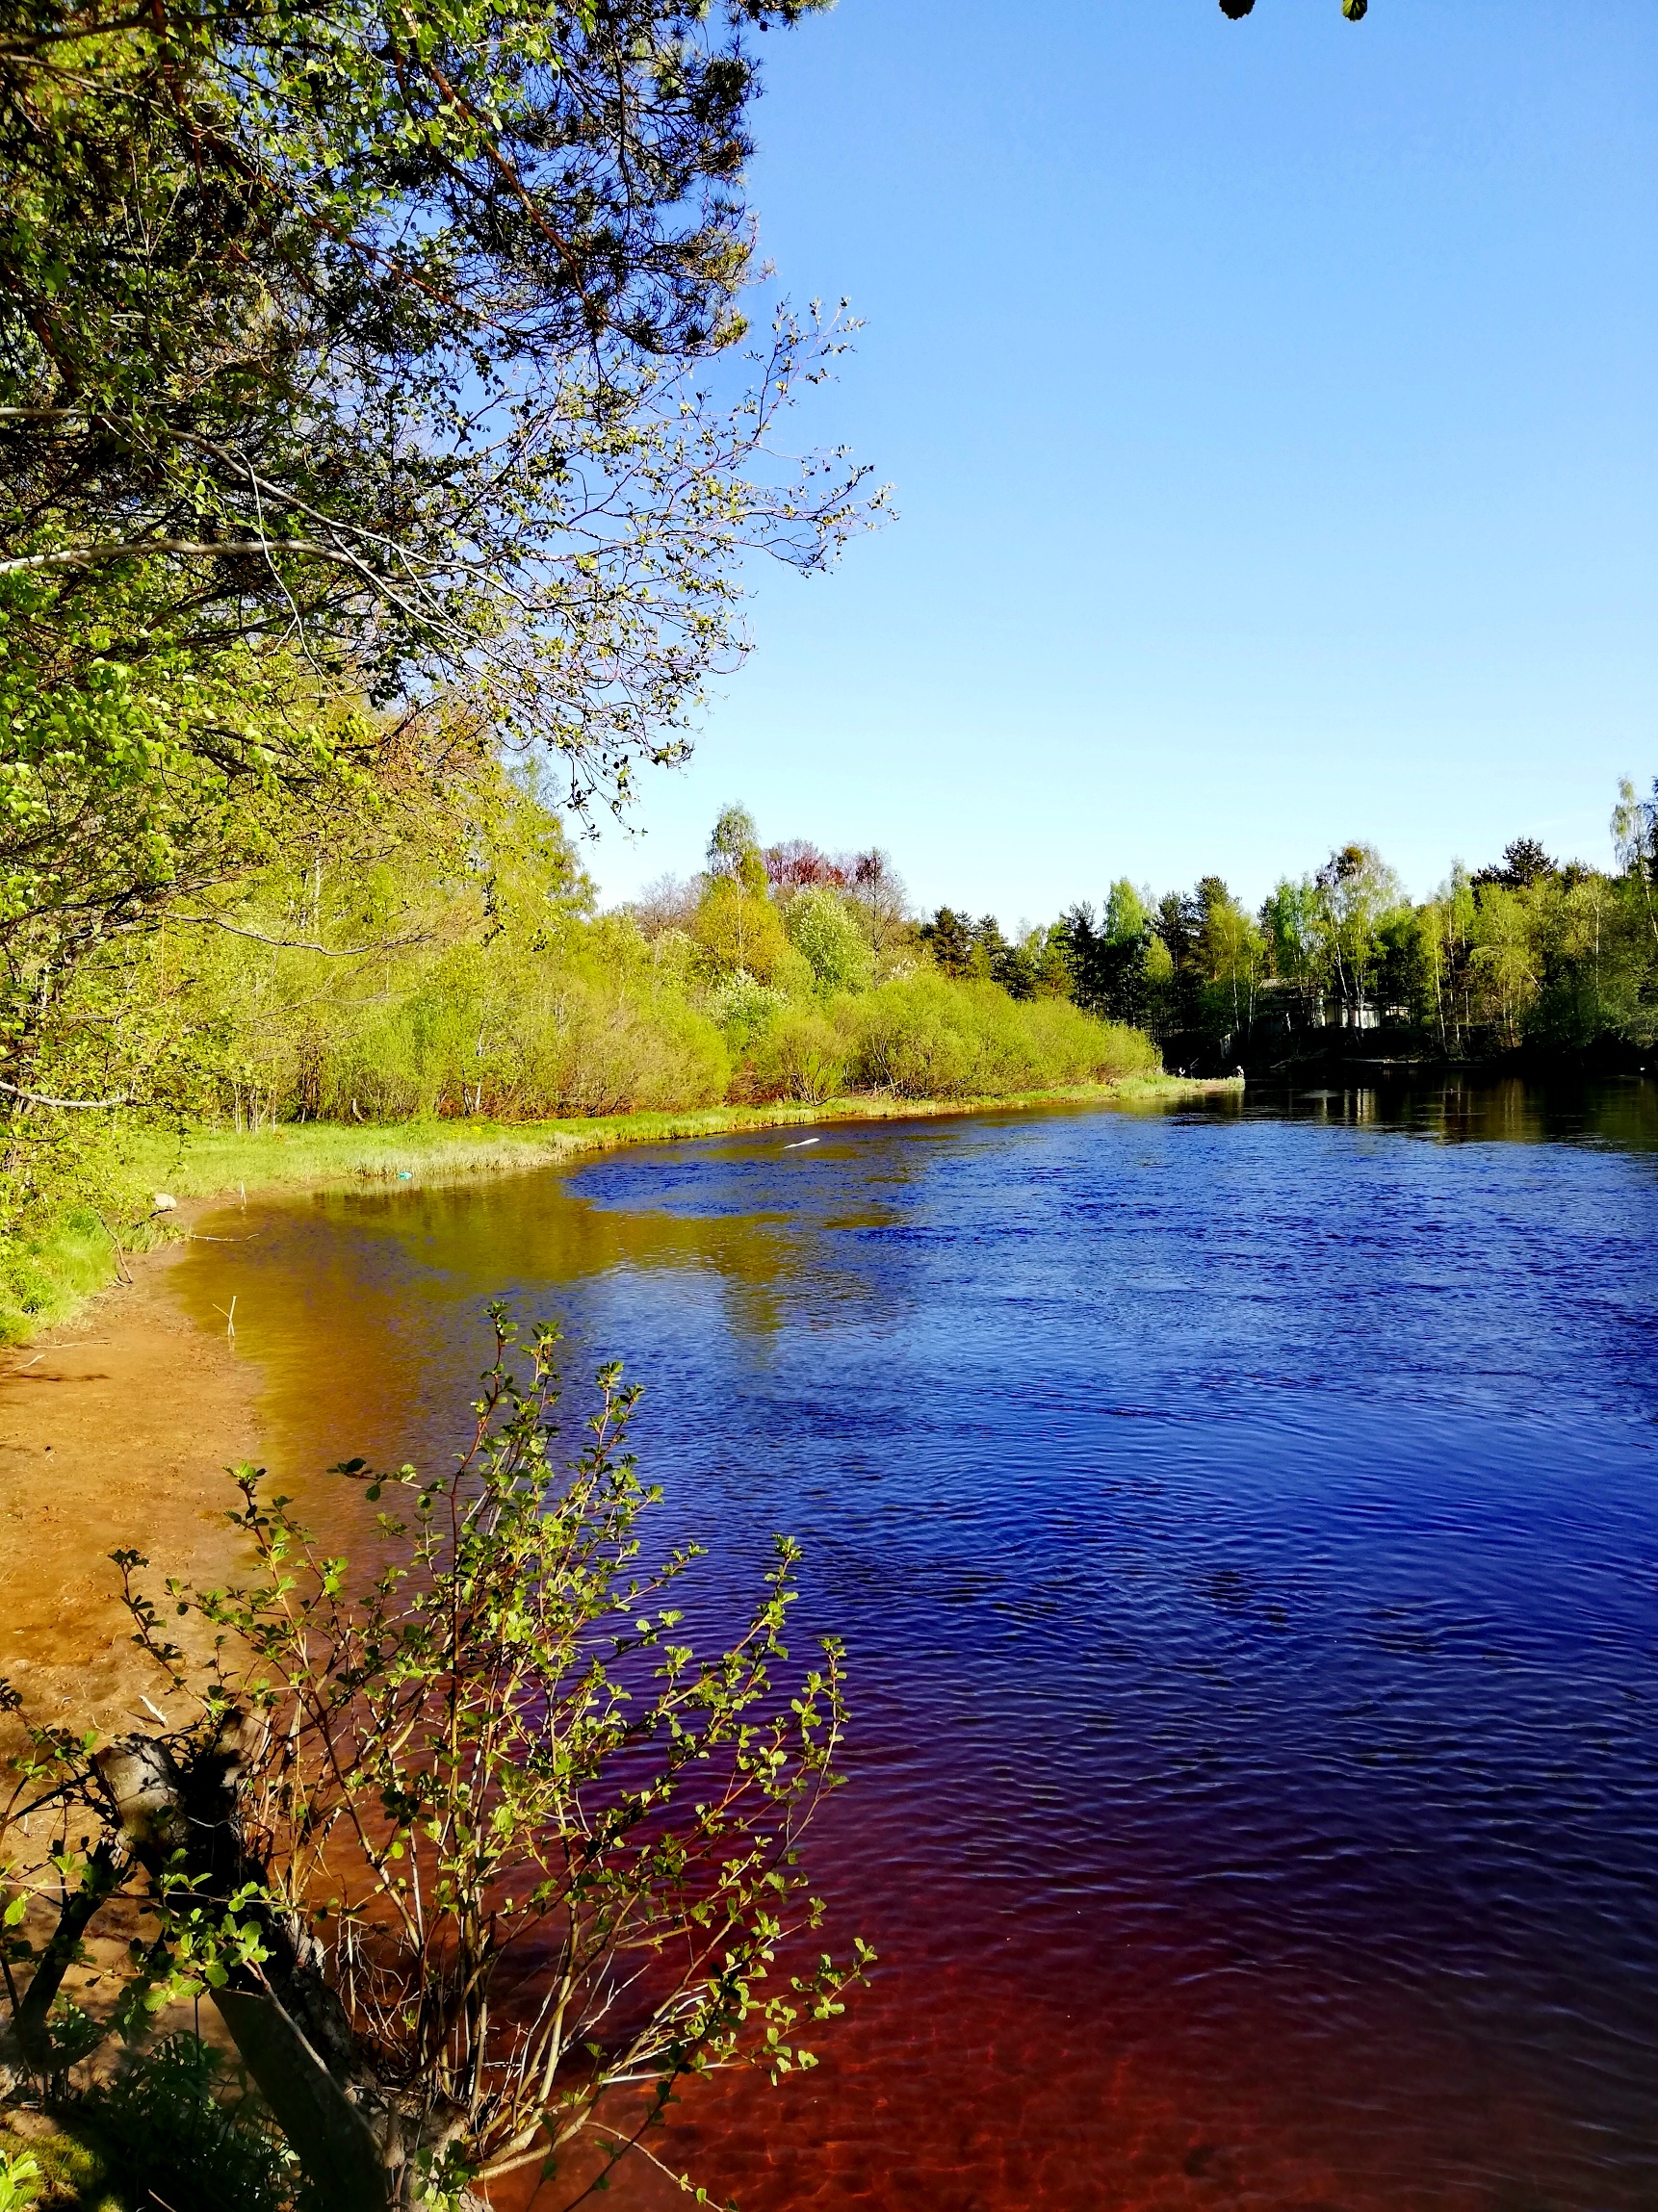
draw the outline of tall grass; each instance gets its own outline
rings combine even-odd
[[[19,1342],[67,1317],[85,1299],[111,1282],[118,1270],[117,1242],[126,1251],[144,1247],[155,1236],[147,1222],[129,1222],[118,1210],[114,1218],[86,1204],[70,1202],[58,1210],[42,1212],[15,1234],[0,1239],[0,1343]]]

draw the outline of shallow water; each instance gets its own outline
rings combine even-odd
[[[1658,1086],[1591,1093],[1325,1093],[1153,1115],[1073,1113],[782,1132],[605,1157],[578,1170],[458,1192],[319,1198],[209,1224],[246,1243],[198,1246],[180,1275],[204,1320],[235,1293],[239,1350],[262,1363],[272,1458],[291,1474],[355,1453],[435,1456],[453,1444],[494,1293],[566,1319],[573,1374],[614,1351],[648,1387],[637,1441],[668,1491],[663,1530],[711,1542],[710,1602],[736,1591],[784,1527],[809,1550],[800,1631],[840,1630],[856,1676],[854,1776],[814,1831],[810,1859],[844,1943],[855,1927],[882,1952],[873,1987],[819,2043],[821,2070],[777,2093],[745,2079],[694,2088],[665,2154],[750,2212],[808,2205],[932,2208],[1262,2206],[1652,2212],[1658,2188]],[[685,2199],[646,2179],[610,2196],[637,2207]]]

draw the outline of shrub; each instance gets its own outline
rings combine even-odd
[[[583,1447],[561,1465],[553,1456],[554,1331],[538,1330],[523,1360],[499,1307],[496,1356],[476,1404],[472,1449],[444,1476],[373,1475],[356,1459],[332,1472],[392,1498],[362,1571],[323,1549],[253,1467],[236,1471],[251,1579],[226,1590],[168,1584],[168,1616],[185,1614],[216,1656],[201,1669],[165,1639],[162,1613],[133,1582],[141,1555],[117,1553],[141,1641],[196,1717],[108,1744],[56,1725],[32,1728],[0,1820],[0,1893],[15,2045],[37,2077],[62,2078],[104,2032],[65,1999],[64,1983],[97,1915],[132,1883],[159,1934],[134,1945],[134,1975],[116,2019],[209,1989],[306,2173],[334,2209],[459,2205],[469,2185],[545,2163],[587,2132],[610,2091],[644,2092],[644,2119],[623,2137],[599,2124],[602,2157],[614,2164],[692,2074],[755,2064],[778,2077],[815,2062],[797,2032],[837,2014],[868,1951],[849,1969],[816,1952],[790,1976],[781,1961],[822,1918],[796,1860],[803,1828],[836,1774],[845,1719],[841,1644],[823,1638],[820,1665],[790,1670],[784,1639],[799,1548],[783,1536],[741,1633],[703,1660],[681,1638],[676,1593],[700,1548],[685,1544],[653,1569],[640,1559],[639,1518],[656,1500],[623,1445],[638,1393],[606,1367]],[[260,2162],[270,2143],[234,2113],[221,2122],[200,2053],[177,2043],[168,2061],[116,2085],[172,2145],[192,2144],[191,2206],[232,2203],[225,2161]],[[13,1835],[49,1807],[60,1846],[6,1863]],[[40,1944],[17,1933],[33,1913],[55,1923]],[[57,2019],[90,2030],[67,2054]]]
[[[749,1059],[750,1082],[756,1096],[818,1103],[838,1093],[845,1078],[846,1039],[824,1014],[810,1008],[792,1006],[783,1011],[757,1040]]]
[[[747,1052],[789,1004],[784,993],[764,984],[740,968],[727,977],[707,1001],[707,1013],[719,1026],[734,1052],[739,1055]]]
[[[850,1071],[854,1081],[915,1098],[1009,1095],[1023,1091],[1115,1079],[1156,1068],[1156,1050],[1140,1033],[1098,1020],[1065,1001],[1014,1002],[997,985],[956,981],[924,972],[881,987],[836,1009],[840,1023],[851,1032]]]
[[[827,887],[812,887],[798,893],[789,906],[784,921],[790,941],[810,965],[816,986],[826,993],[861,991],[868,987],[872,970],[872,955],[865,935],[841,896]]]

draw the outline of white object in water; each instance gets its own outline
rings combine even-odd
[[[800,1148],[816,1144],[820,1142],[819,1138],[815,1137],[805,1140],[795,1141],[787,1145],[782,1148],[787,1149]]]

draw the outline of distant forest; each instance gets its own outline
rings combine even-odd
[[[1261,1067],[1313,1054],[1360,1058],[1389,1053],[1477,1060],[1508,1054],[1615,1059],[1645,1053],[1658,1039],[1658,782],[1645,800],[1625,782],[1613,813],[1616,870],[1553,858],[1533,838],[1516,838],[1496,862],[1472,872],[1458,864],[1433,897],[1414,903],[1373,845],[1346,844],[1311,873],[1281,880],[1256,913],[1245,909],[1217,875],[1160,896],[1125,879],[1113,884],[1100,908],[1078,902],[1057,919],[1009,941],[995,919],[941,907],[916,933],[945,974],[992,978],[1019,1000],[1058,993],[1109,1019],[1148,1030],[1171,1066]]]
[[[183,919],[108,940],[33,1017],[38,1088],[52,1097],[122,1098],[143,1118],[202,1117],[246,1128],[302,1119],[383,1122],[428,1116],[521,1119],[875,1091],[916,1098],[1004,1095],[1150,1071],[1262,1071],[1302,1058],[1639,1056],[1658,1039],[1658,802],[1624,788],[1615,814],[1616,870],[1556,861],[1527,838],[1477,873],[1456,867],[1435,897],[1413,903],[1372,846],[1350,843],[1247,912],[1218,876],[1160,896],[1120,879],[1097,907],[1078,901],[1051,922],[1007,936],[995,918],[944,907],[919,917],[887,852],[831,853],[801,837],[766,844],[746,810],[729,807],[712,828],[703,870],[605,912],[562,817],[531,783],[485,763],[434,806],[371,809],[356,845],[255,866]],[[33,1117],[13,1172],[70,1143],[87,1158],[87,1118]]]

